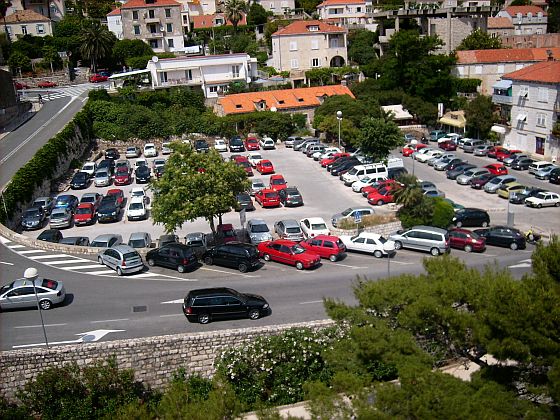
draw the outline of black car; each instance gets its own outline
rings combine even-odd
[[[72,189],[84,189],[88,187],[90,183],[90,178],[88,173],[84,172],[77,172],[73,177],[70,183],[71,190]]]
[[[42,208],[37,206],[38,207],[30,207],[23,213],[21,221],[22,229],[25,230],[31,230],[38,229],[42,228],[46,221],[46,214]]]
[[[31,207],[39,207],[44,211],[47,216],[50,215],[51,212],[55,205],[55,200],[51,197],[40,197],[36,199],[35,200]]]
[[[155,175],[157,179],[158,179],[162,177],[164,172],[164,166],[157,166],[154,170]]]
[[[107,148],[105,152],[105,159],[116,160],[120,158],[120,155],[117,149],[115,148]]]
[[[299,150],[303,144],[306,140],[306,139],[300,137],[293,139],[292,147],[295,151]]]
[[[553,170],[552,170],[549,175],[549,182],[555,184],[560,184],[560,168],[558,168]]]
[[[58,243],[63,237],[62,233],[57,229],[48,229],[41,232],[41,233],[37,238],[37,240],[41,240],[47,242]]]
[[[240,210],[244,209],[248,211],[252,211],[255,210],[254,204],[250,195],[251,194],[245,193],[241,193],[236,196],[237,203],[236,206],[236,211],[240,211]]]
[[[450,179],[455,180],[458,176],[462,174],[469,169],[475,168],[477,166],[470,164],[462,164],[457,166],[453,169],[447,170],[446,173],[447,178]]]
[[[388,179],[392,179],[394,180],[400,177],[400,176],[408,173],[407,169],[403,167],[397,167],[393,168],[388,168]]]
[[[341,176],[355,166],[360,164],[359,160],[355,158],[348,160],[338,165],[333,166],[331,170],[331,175],[336,176]]]
[[[524,204],[526,198],[533,197],[542,192],[547,191],[541,188],[531,187],[524,190],[512,192],[510,195],[509,202],[513,204]]]
[[[208,143],[204,140],[197,140],[195,143],[195,150],[200,153],[206,153],[209,151],[209,147]]]
[[[137,183],[148,183],[151,179],[151,172],[148,166],[143,165],[138,167],[135,171],[136,184]]]
[[[348,161],[353,160],[358,160],[354,157],[350,156],[343,156],[336,160],[332,163],[326,166],[327,170],[327,171],[331,172],[333,169],[338,167],[338,166],[342,165]]]
[[[177,243],[179,243],[179,238],[177,235],[173,234],[164,234],[159,237],[158,243],[160,248],[168,244]]]
[[[209,288],[203,289],[191,290],[185,298],[183,305],[183,312],[189,322],[198,322],[202,324],[206,324],[215,319],[238,318],[248,318],[254,320],[270,314],[270,308],[268,303],[263,297],[258,295],[241,293],[233,289],[227,288]]]
[[[528,170],[529,166],[533,163],[534,163],[534,160],[530,158],[520,158],[522,159],[515,160],[511,165],[512,169],[519,170]]]
[[[96,172],[97,171],[101,169],[107,169],[110,175],[113,175],[115,170],[115,160],[109,159],[104,159],[98,164]]]
[[[78,236],[74,237],[69,237],[63,238],[58,242],[61,244],[71,245],[76,246],[89,246],[89,238],[84,236]]]
[[[118,204],[117,198],[114,196],[105,196],[102,201],[97,211],[97,218],[98,222],[118,222],[120,215],[120,208]]]
[[[230,139],[229,144],[229,151],[232,152],[244,152],[245,150],[244,144],[242,140],[239,136],[235,136]]]
[[[149,251],[146,256],[146,260],[149,266],[153,267],[153,266],[157,265],[174,269],[181,273],[192,269],[198,265],[198,260],[191,247],[180,243],[168,243],[163,246]]]
[[[211,248],[203,254],[203,260],[205,264],[210,265],[214,264],[227,267],[235,268],[244,273],[250,269],[254,269],[260,266],[259,254],[255,246],[248,244],[236,242],[229,242],[229,243]]]
[[[465,162],[463,159],[457,158],[453,158],[455,159],[451,159],[443,169],[445,171],[452,170],[458,166],[459,166],[466,163]]]
[[[526,245],[526,240],[524,235],[517,229],[505,226],[495,226],[495,227],[484,229],[478,229],[473,231],[486,239],[486,244],[503,247],[508,247],[514,250],[521,249],[525,249]]]
[[[490,223],[490,219],[489,215],[486,211],[476,208],[464,208],[456,211],[454,216],[452,220],[454,225],[459,228],[462,227],[479,227],[477,226],[487,227]]]
[[[299,191],[296,187],[288,187],[283,189],[278,192],[281,202],[284,207],[292,207],[304,205],[302,197]]]

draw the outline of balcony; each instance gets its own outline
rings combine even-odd
[[[159,31],[155,31],[155,32],[148,31],[146,34],[145,38],[148,39],[160,39],[164,37],[164,33]]]
[[[492,102],[496,104],[508,105],[512,105],[513,103],[513,98],[514,97],[505,95],[493,94],[492,97]]]
[[[144,21],[147,23],[160,23],[160,18],[157,16],[150,17],[149,15],[144,15]]]

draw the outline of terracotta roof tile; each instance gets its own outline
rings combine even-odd
[[[271,36],[282,36],[289,35],[306,34],[329,33],[345,33],[348,31],[344,28],[338,27],[319,20],[302,20],[298,21],[294,21],[289,25],[285,27],[280,29]],[[319,30],[315,31],[310,31],[309,28],[311,26],[317,26]]]
[[[487,28],[490,29],[512,28],[514,27],[512,22],[509,18],[505,17],[488,17]]]
[[[554,48],[534,48],[512,49],[471,50],[463,51],[457,51],[457,64],[497,63],[514,62],[520,62],[543,61],[548,59],[548,51],[551,51],[553,58],[560,59],[560,48],[556,47]]]
[[[142,8],[158,7],[169,6],[180,6],[180,3],[174,0],[153,0],[153,3],[148,3],[144,0],[130,0],[121,6],[121,9]]]
[[[340,85],[330,85],[328,86],[314,87],[255,92],[230,95],[225,96],[218,99],[218,103],[223,109],[224,114],[232,114],[253,112],[257,110],[257,104],[264,101],[266,105],[265,109],[269,110],[273,107],[279,110],[284,109],[318,107],[321,103],[319,98],[323,96],[348,95],[354,98],[354,96],[348,87]]]
[[[551,60],[538,63],[531,65],[519,70],[506,74],[501,78],[505,79],[539,82],[555,84],[560,84],[560,61]]]
[[[14,23],[37,22],[49,22],[50,19],[32,10],[19,10],[5,17],[5,22],[8,24]]]
[[[191,16],[191,20],[194,29],[209,28],[216,26],[223,26],[221,25],[214,25],[214,20],[218,17],[222,18],[225,22],[226,19],[224,14],[220,13],[215,13],[217,14],[205,15]],[[246,25],[247,23],[245,14],[242,14],[242,18],[238,25]],[[226,26],[232,26],[231,21],[227,20]]]
[[[112,16],[121,15],[121,10],[122,9],[118,8],[114,10],[112,10],[109,14],[108,12],[107,16]]]
[[[364,0],[324,0],[324,1],[316,7],[320,7],[337,5],[356,4],[363,4],[365,7],[366,1]]]
[[[518,14],[516,13],[520,13],[524,16],[525,16],[529,13],[536,15],[540,12],[545,16],[548,14],[540,7],[532,5],[527,5],[525,6],[510,6],[504,9],[510,16],[514,17]]]

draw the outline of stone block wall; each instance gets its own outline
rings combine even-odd
[[[304,328],[321,329],[335,324],[333,320],[320,320],[309,322],[197,333],[191,333],[94,343],[87,343],[49,348],[40,348],[13,350],[0,353],[0,394],[5,396],[9,401],[14,401],[16,391],[47,368],[75,362],[80,365],[90,364],[97,360],[105,360],[111,356],[115,357],[120,368],[129,368],[134,370],[136,379],[156,389],[165,388],[174,373],[180,368],[184,368],[187,374],[199,374],[204,377],[211,377],[215,372],[214,360],[223,349],[244,344],[260,336],[277,335],[291,328]]]
[[[393,222],[381,225],[373,226],[360,229],[360,231],[375,233],[386,237],[402,229],[402,225],[400,221],[395,221],[397,222]],[[351,230],[353,231],[332,228],[331,233],[336,236],[354,234],[356,230]]]

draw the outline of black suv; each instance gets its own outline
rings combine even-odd
[[[200,153],[207,153],[209,150],[209,146],[206,140],[197,140],[195,143],[195,150]]]
[[[286,207],[292,207],[304,205],[302,197],[299,191],[296,187],[288,187],[283,189],[278,192],[282,205]]]
[[[164,246],[149,251],[146,256],[146,261],[150,267],[157,265],[170,268],[175,269],[180,273],[183,273],[187,270],[192,269],[198,265],[198,260],[191,247],[178,243],[169,243]]]
[[[496,226],[491,228],[474,230],[475,233],[485,238],[487,245],[491,245],[504,247],[508,247],[513,250],[521,249],[525,249],[526,245],[526,240],[523,234],[517,229],[505,226]]]
[[[262,296],[250,294],[245,294],[229,288],[210,288],[204,289],[191,290],[185,298],[183,305],[183,312],[189,322],[198,322],[202,324],[208,324],[212,319],[227,318],[248,318],[254,320],[270,314],[270,308],[268,303]]]
[[[230,152],[244,152],[245,150],[244,144],[241,138],[237,136],[230,138],[229,144],[229,148]]]
[[[227,267],[236,268],[242,273],[260,266],[259,254],[255,246],[237,242],[229,242],[229,243],[212,248],[203,254],[202,258],[205,264],[210,265],[216,264]]]
[[[97,211],[97,218],[100,223],[105,222],[118,222],[120,215],[120,209],[117,200],[116,196],[105,196],[102,200],[100,205]]]
[[[150,181],[151,179],[151,172],[148,166],[143,165],[138,167],[135,171],[135,176],[137,184],[138,183],[146,183]]]
[[[485,211],[480,209],[474,208],[464,208],[456,211],[453,219],[453,223],[457,228],[464,227],[479,227],[477,226],[487,227],[490,223],[490,219],[489,214]]]
[[[88,174],[85,172],[77,172],[73,177],[70,183],[71,190],[72,189],[84,189],[88,187],[90,182],[90,178]]]
[[[44,241],[49,242],[58,243],[63,237],[62,233],[57,229],[48,229],[41,232],[41,234],[36,239]]]
[[[107,159],[116,160],[120,158],[120,155],[117,149],[115,148],[108,148],[105,152],[105,159]]]

